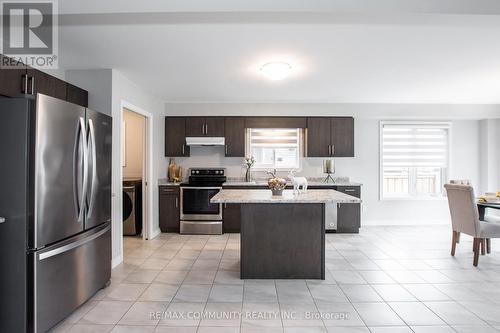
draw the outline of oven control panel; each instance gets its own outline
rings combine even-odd
[[[192,169],[190,170],[190,174],[193,176],[222,176],[225,174],[225,170],[221,168],[222,169]]]

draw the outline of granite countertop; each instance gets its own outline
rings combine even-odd
[[[284,190],[283,196],[272,196],[271,190],[251,190],[253,191],[241,190],[223,189],[210,200],[213,203],[359,203],[362,201],[355,197],[330,189],[325,189],[310,191],[305,192],[307,193],[295,194],[294,195],[293,190]]]
[[[179,186],[180,184],[180,182],[169,182],[168,179],[164,178],[160,179],[158,179],[158,185],[161,186]]]
[[[311,186],[362,186],[362,184],[360,183],[348,181],[338,181],[334,183],[326,183],[322,181],[314,180],[308,180],[308,185]],[[267,181],[263,180],[254,181],[250,182],[230,180],[222,184],[225,186],[267,186]],[[292,185],[292,183],[287,180],[287,185]]]

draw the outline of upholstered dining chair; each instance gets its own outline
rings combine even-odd
[[[489,222],[479,220],[479,214],[473,189],[471,185],[451,184],[445,184],[448,200],[452,223],[452,242],[451,255],[454,256],[459,233],[464,233],[473,237],[473,250],[474,256],[473,263],[474,267],[478,265],[479,255],[480,251],[485,252],[485,245],[490,253],[490,238],[500,238],[500,223],[494,222],[492,217]]]

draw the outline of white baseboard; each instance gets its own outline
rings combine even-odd
[[[114,268],[121,264],[123,261],[123,256],[121,253],[120,255],[112,259],[112,268]]]
[[[361,227],[364,226],[413,226],[434,225],[450,225],[452,222],[445,220],[365,220],[361,219]]]
[[[160,233],[161,235],[161,230],[159,228],[155,228],[157,229],[153,230],[151,237],[148,239],[153,239],[159,235]]]

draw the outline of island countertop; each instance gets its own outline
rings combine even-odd
[[[350,195],[337,191],[329,189],[320,189],[310,190],[304,193],[294,194],[292,190],[284,190],[282,196],[273,196],[271,190],[243,190],[223,189],[210,200],[211,203],[238,203],[242,204],[247,203],[319,203],[361,203],[360,199]]]

